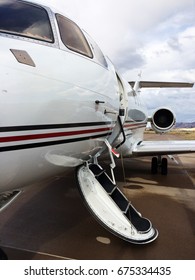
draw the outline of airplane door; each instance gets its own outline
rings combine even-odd
[[[126,115],[128,110],[128,100],[125,88],[125,86],[122,81],[118,73],[116,73],[117,81],[117,87],[118,99],[119,107],[116,117],[117,115],[117,118],[115,126],[112,133],[109,138],[108,140],[110,144],[116,147],[125,141],[124,131],[123,129],[123,125],[126,119]]]
[[[122,123],[124,123],[128,107],[128,97],[126,92],[124,82],[123,84],[122,78],[118,75],[120,74],[116,73],[118,85],[119,102],[119,114],[121,118]]]

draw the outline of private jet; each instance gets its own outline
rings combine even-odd
[[[144,82],[139,79],[135,82],[125,81],[107,56],[106,57],[91,36],[83,30],[71,19],[54,8],[42,5],[39,1],[2,0],[0,4],[0,193],[23,188],[28,185],[65,172],[71,168],[75,168],[78,188],[85,205],[96,220],[110,232],[126,241],[137,244],[145,244],[154,241],[158,235],[158,231],[147,218],[142,216],[117,186],[114,175],[115,157],[121,154],[125,157],[152,156],[152,172],[157,173],[160,167],[163,175],[167,175],[167,159],[164,155],[195,152],[195,141],[144,141],[144,132],[148,121],[157,133],[164,133],[170,131],[174,126],[176,120],[173,112],[166,107],[157,109],[150,118],[140,94],[141,87],[193,87],[193,83],[172,83]],[[100,158],[106,156],[110,161],[108,173],[100,164]]]

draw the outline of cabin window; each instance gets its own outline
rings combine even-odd
[[[28,3],[16,1],[11,1],[0,1],[0,32],[13,35],[20,36],[43,41],[51,43],[54,42],[53,34],[48,15],[45,9]]]
[[[65,17],[58,14],[56,16],[59,27],[59,28],[61,39],[65,46],[69,49],[73,51],[81,54],[91,58],[93,57],[91,50],[87,41],[84,35],[79,27],[72,21]]]

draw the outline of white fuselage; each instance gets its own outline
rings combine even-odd
[[[35,181],[63,172],[68,168],[76,166],[88,160],[102,148],[103,140],[109,138],[114,129],[120,109],[124,109],[125,115],[122,119],[127,136],[126,142],[123,146],[125,153],[130,152],[131,145],[141,140],[146,122],[144,118],[138,122],[129,115],[130,110],[136,110],[146,115],[138,96],[134,97],[130,85],[122,80],[122,89],[114,67],[106,57],[106,66],[99,62],[97,56],[93,51],[92,42],[87,39],[94,56],[91,58],[71,50],[64,45],[60,37],[58,25],[53,11],[46,9],[49,15],[54,36],[54,42],[48,43],[0,31],[0,192],[25,186]],[[24,55],[23,60],[31,58],[34,64],[18,61],[17,51],[20,57]]]

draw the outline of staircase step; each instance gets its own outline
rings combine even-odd
[[[102,174],[104,171],[99,165],[95,164],[90,164],[89,167],[89,169],[93,172],[96,177]]]
[[[129,205],[129,208],[126,214],[127,217],[138,231],[143,232],[148,232],[151,228],[151,222],[147,219],[141,216],[133,206],[134,205]]]
[[[128,209],[129,205],[129,201],[127,199],[123,194],[118,188],[116,188],[111,195],[111,196],[115,203],[116,203],[123,213],[126,213]]]
[[[116,185],[114,185],[103,169],[99,166],[94,164],[91,164],[89,167],[92,172],[93,172],[95,176],[98,181],[106,191],[110,196],[115,189],[116,187]]]
[[[105,173],[103,173],[98,177],[96,178],[98,181],[103,187],[110,196],[116,188],[116,185],[113,184],[109,178]]]

